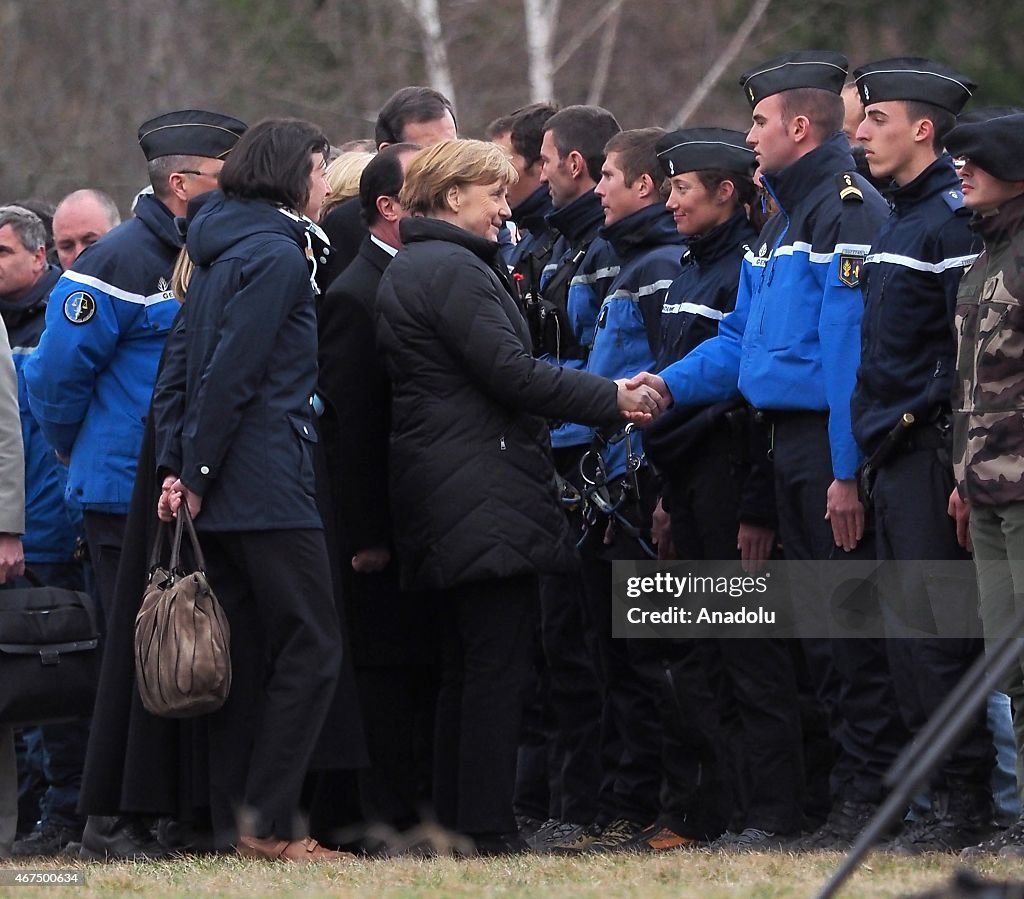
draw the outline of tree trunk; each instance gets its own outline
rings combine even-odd
[[[558,19],[560,0],[524,0],[524,6],[530,98],[532,102],[551,101],[554,97],[554,69],[551,51]]]

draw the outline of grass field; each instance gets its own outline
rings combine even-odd
[[[558,897],[628,897],[632,899],[750,897],[811,897],[825,881],[841,856],[832,853],[802,854],[729,855],[704,851],[652,856],[616,856],[575,859],[531,856],[489,860],[417,859],[361,860],[341,866],[286,866],[221,857],[189,858],[161,862],[82,865],[76,868],[86,878],[85,886],[0,886],[0,896],[78,898],[98,896],[277,896],[388,897],[523,897],[527,899]],[[936,886],[954,870],[957,861],[944,855],[906,861],[876,854],[865,862],[840,894],[845,897],[894,897]],[[1001,879],[1024,879],[1024,861],[993,860],[978,866],[979,873]],[[14,871],[54,871],[61,865],[46,862],[33,866],[0,862],[0,883],[9,883]]]

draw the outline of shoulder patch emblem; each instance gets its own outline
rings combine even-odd
[[[170,283],[165,277],[161,277],[158,281],[157,286],[157,291],[161,293],[167,292],[170,288]]]
[[[64,315],[71,324],[84,324],[91,320],[95,314],[97,307],[96,300],[86,291],[75,291],[66,298],[63,308]]]
[[[864,198],[862,191],[855,183],[852,175],[848,173],[842,173],[837,178],[840,199],[845,202],[850,201],[863,202]]]
[[[862,267],[865,257],[858,254],[841,254],[839,261],[839,277],[841,282],[845,285],[852,288],[858,287]]]

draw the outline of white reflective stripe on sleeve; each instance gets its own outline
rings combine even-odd
[[[811,262],[821,264],[829,264],[836,255],[852,255],[867,256],[871,245],[853,244],[838,244],[831,253],[813,253],[811,245],[803,242],[797,242],[791,245],[781,246],[774,251],[775,256],[793,255],[797,253],[806,253],[809,257]]]
[[[688,302],[680,302],[682,303],[664,304],[662,308],[662,313],[667,314],[689,313],[715,320],[722,320],[725,314],[720,310],[700,304]]]
[[[973,254],[948,258],[936,263],[930,263],[907,256],[890,253],[878,253],[867,256],[865,264],[890,264],[904,267],[923,272],[938,273],[951,269],[968,267],[976,258],[978,254]]]
[[[582,284],[591,284],[602,279],[616,276],[619,272],[619,266],[613,266],[600,269],[593,272],[574,276],[571,281],[571,285]]]

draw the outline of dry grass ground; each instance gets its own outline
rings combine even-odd
[[[803,855],[781,854],[738,856],[703,851],[653,856],[621,856],[569,859],[550,857],[521,857],[498,860],[404,859],[357,861],[342,867],[296,867],[224,858],[188,858],[165,862],[82,865],[87,883],[83,886],[0,886],[0,896],[73,899],[127,895],[170,897],[219,896],[232,897],[305,896],[397,898],[406,897],[523,897],[529,899],[556,897],[626,897],[638,899],[724,899],[728,897],[811,897],[825,881],[841,856],[828,853]],[[896,897],[931,887],[945,880],[957,865],[953,858],[937,856],[908,861],[877,855],[870,858],[846,885],[843,897]],[[981,874],[998,878],[1024,878],[1024,862],[994,860],[978,866]],[[29,866],[0,863],[0,881]],[[60,866],[42,863],[31,870],[52,870]]]

